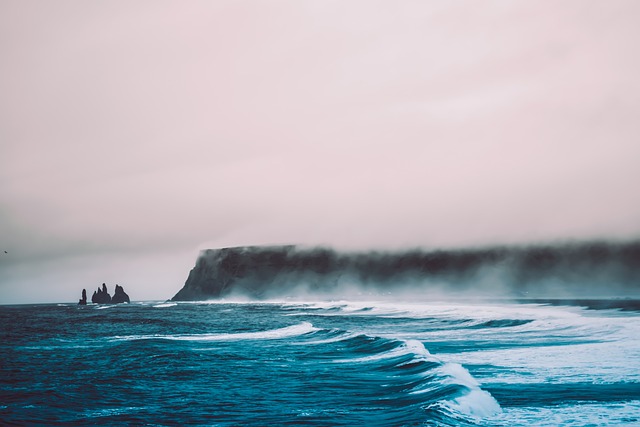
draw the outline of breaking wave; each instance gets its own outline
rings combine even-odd
[[[117,336],[112,339],[129,341],[134,340],[148,340],[152,339],[159,340],[190,341],[224,341],[247,340],[282,339],[304,334],[314,331],[316,329],[308,322],[302,322],[299,324],[276,329],[256,332],[234,333],[196,334],[157,335],[136,335],[119,337]]]
[[[599,310],[546,304],[435,302],[431,303],[348,300],[312,302],[176,303],[151,302],[106,310],[75,306],[10,307],[0,310],[0,318],[5,326],[0,346],[3,363],[0,379],[0,417],[6,424],[91,425],[175,425],[187,422],[197,425],[473,426],[584,425],[581,414],[623,425],[636,425],[640,419],[640,376],[637,367],[640,313],[608,308]]]

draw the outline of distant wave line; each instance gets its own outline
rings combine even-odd
[[[318,329],[308,322],[302,322],[298,324],[281,328],[257,332],[231,333],[175,335],[143,335],[119,336],[113,337],[114,340],[121,341],[144,340],[152,340],[157,339],[162,340],[185,341],[222,341],[245,340],[280,339],[293,337],[309,333]]]

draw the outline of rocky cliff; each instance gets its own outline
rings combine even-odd
[[[294,246],[254,247],[241,247],[205,250],[201,253],[184,286],[171,300],[177,301],[202,300],[238,295],[260,298],[302,296],[310,293],[338,297],[346,292],[391,293],[404,291],[417,292],[466,292],[510,296],[534,295],[538,296],[632,295],[640,296],[640,241],[623,243],[588,243],[526,247],[501,247],[460,250],[342,253],[326,248],[301,248]]]

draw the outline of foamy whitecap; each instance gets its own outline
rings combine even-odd
[[[443,405],[452,411],[475,418],[483,418],[494,415],[501,412],[502,410],[495,398],[489,393],[479,388],[470,388],[468,393],[447,401],[443,402]]]
[[[106,312],[92,310],[119,307],[90,304],[84,310],[52,305],[43,310],[29,306],[0,309],[11,338],[0,344],[11,375],[8,392],[26,397],[17,404],[10,400],[2,409],[4,423],[20,425],[34,420],[63,419],[70,423],[117,424],[123,420],[142,420],[154,424],[176,424],[186,417],[200,424],[211,423],[211,407],[216,413],[215,423],[258,426],[287,424],[293,415],[300,424],[497,426],[501,427],[611,425],[640,425],[640,374],[638,370],[640,311],[622,312],[524,304],[503,307],[497,304],[403,304],[337,301],[314,304],[250,303],[192,304],[167,301],[155,300]],[[76,387],[88,378],[101,378],[100,399],[85,399],[86,389]],[[104,366],[124,366],[136,369],[136,392],[121,400],[132,384],[122,380],[122,371]],[[81,407],[60,408],[59,395],[84,402]],[[28,364],[42,375],[42,381],[33,382],[28,370],[20,369]],[[33,393],[23,394],[23,384],[28,384]],[[184,406],[186,400],[205,403]],[[158,388],[169,391],[156,396]],[[167,413],[166,407],[181,408]]]
[[[257,332],[235,333],[202,334],[176,335],[142,335],[134,336],[114,337],[115,340],[135,340],[158,339],[181,341],[223,341],[246,340],[283,339],[297,336],[318,330],[310,322],[302,322],[298,324],[286,327],[264,331]]]
[[[177,306],[177,303],[165,303],[156,305],[152,306],[155,308],[165,308],[170,307]]]

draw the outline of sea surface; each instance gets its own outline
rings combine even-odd
[[[86,305],[65,304],[0,306],[0,425],[74,425],[335,426],[640,426],[640,301],[441,301],[440,302],[349,301],[201,302],[189,303],[145,302],[116,305]]]

